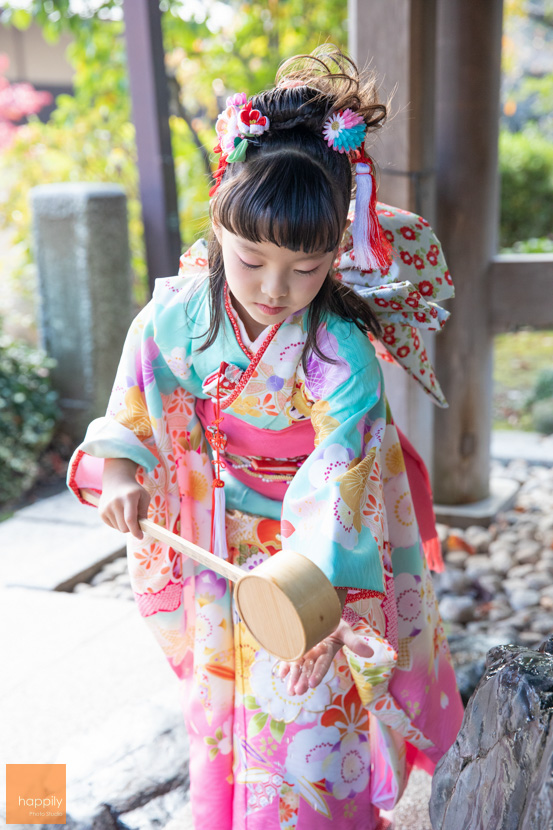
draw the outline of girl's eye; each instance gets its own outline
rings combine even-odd
[[[296,273],[298,273],[304,275],[308,275],[312,274],[317,271],[320,267],[320,265],[319,265],[309,270],[300,270],[296,269]]]
[[[244,262],[241,258],[240,261],[242,265],[242,266],[248,269],[256,269],[261,267],[261,265],[255,265]]]

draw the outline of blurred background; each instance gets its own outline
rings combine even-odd
[[[1,741],[9,763],[67,763],[69,804],[76,828],[188,828],[187,757],[174,677],[134,607],[122,538],[65,490],[66,465],[90,418],[103,413],[129,318],[148,301],[153,278],[177,273],[179,254],[206,232],[217,117],[228,95],[241,90],[251,94],[271,85],[281,60],[331,41],[381,76],[384,100],[393,92],[390,120],[375,143],[383,200],[426,216],[442,241],[457,289],[451,322],[437,339],[424,338],[451,406],[437,413],[401,368],[385,382],[395,417],[431,467],[435,446],[434,491],[446,571],[433,579],[465,702],[482,674],[486,649],[503,642],[534,646],[553,631],[553,441],[553,314],[553,0],[348,0],[15,0],[0,3],[0,547],[4,585],[0,590],[5,618],[3,720],[10,729]],[[396,830],[428,830],[429,778],[415,780]],[[494,476],[504,484],[494,493]]]
[[[8,433],[7,397],[24,407],[19,413],[32,426],[20,446],[0,447],[0,509],[6,514],[36,482],[43,486],[59,484],[72,441],[55,430],[57,416],[56,393],[47,386],[51,360],[25,348],[41,346],[36,267],[32,245],[30,191],[35,185],[62,182],[113,182],[123,186],[127,199],[134,311],[147,301],[149,293],[134,126],[132,119],[122,0],[16,0],[0,4],[0,384],[0,422]],[[163,43],[169,86],[170,132],[178,201],[178,219],[182,251],[205,232],[216,117],[228,94],[238,90],[257,91],[271,84],[280,61],[291,55],[308,51],[328,40],[348,49],[348,6],[341,0],[265,0],[256,3],[212,0],[161,0]],[[506,0],[504,7],[499,145],[500,191],[498,246],[499,253],[553,253],[553,4],[548,0]],[[493,428],[553,432],[553,331],[522,329],[494,337]]]

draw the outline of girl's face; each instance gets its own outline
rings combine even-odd
[[[220,226],[215,226],[215,232],[222,248],[226,279],[237,311],[250,337],[254,339],[268,326],[281,322],[293,313],[309,305],[320,289],[330,269],[336,255],[336,251],[307,253],[278,246],[270,242],[253,242],[233,234]]]

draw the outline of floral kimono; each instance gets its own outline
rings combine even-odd
[[[128,562],[137,605],[177,676],[190,743],[190,786],[195,826],[232,830],[323,830],[370,830],[387,825],[379,810],[390,811],[401,796],[414,763],[431,769],[456,738],[463,713],[417,521],[423,510],[420,481],[407,475],[405,456],[383,390],[380,359],[399,361],[441,405],[445,404],[417,329],[439,330],[448,315],[434,302],[453,293],[439,245],[426,222],[415,215],[380,206],[380,220],[396,252],[387,272],[356,270],[351,238],[347,232],[336,264],[338,277],[367,299],[383,323],[383,342],[374,342],[354,325],[330,314],[317,331],[319,347],[335,361],[329,364],[310,353],[305,373],[300,358],[306,338],[306,308],[266,330],[251,348],[227,297],[225,316],[215,343],[203,352],[198,351],[209,320],[206,247],[199,241],[182,257],[179,277],[157,280],[153,298],[130,327],[106,416],[93,422],[72,461],[68,483],[78,496],[80,486],[98,489],[104,457],[127,457],[138,463],[137,479],[150,492],[149,518],[207,549],[210,545],[213,468],[207,437],[213,430],[217,401],[223,417],[227,547],[229,559],[247,571],[284,547],[313,559],[335,586],[349,589],[343,617],[371,646],[375,654],[367,659],[343,647],[320,685],[299,696],[289,696],[278,672],[278,660],[263,650],[245,628],[234,607],[232,587],[227,580],[147,536],[141,541],[129,537]]]

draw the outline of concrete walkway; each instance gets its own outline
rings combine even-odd
[[[187,805],[188,745],[178,701],[178,683],[155,640],[132,602],[68,593],[59,588],[81,582],[122,551],[122,536],[103,525],[94,510],[79,505],[70,493],[63,493],[19,511],[16,516],[0,525],[0,618],[3,667],[0,691],[2,710],[1,758],[3,763],[66,763],[67,780],[68,825],[77,830],[123,828],[138,830],[168,826],[171,817],[179,816],[180,830],[192,827]]]

